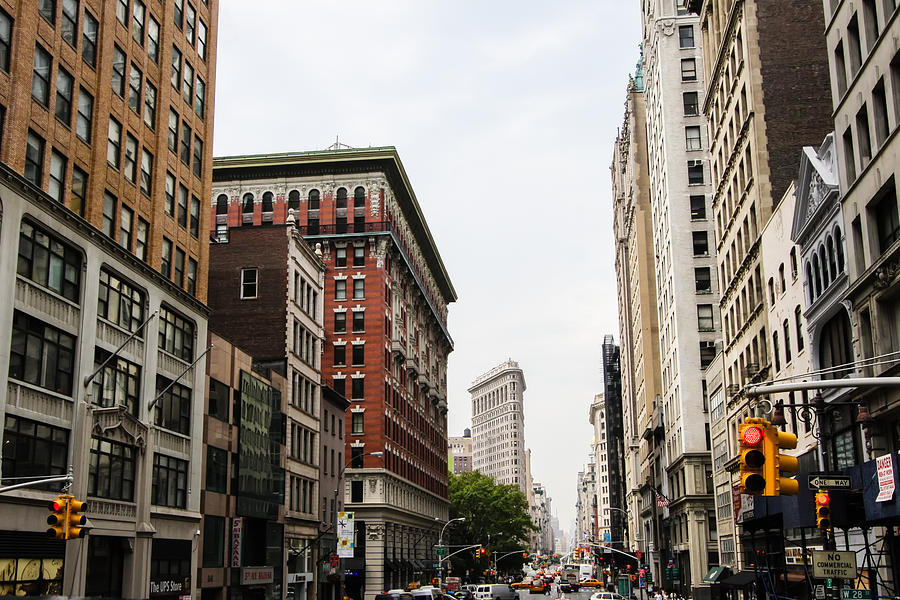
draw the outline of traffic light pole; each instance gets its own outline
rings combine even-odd
[[[70,484],[74,481],[73,475],[70,473],[63,476],[58,476],[29,480],[29,481],[0,488],[0,494],[13,490],[43,485],[48,483],[61,482],[66,482]]]

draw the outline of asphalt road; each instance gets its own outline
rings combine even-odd
[[[554,592],[546,594],[536,593],[533,594],[524,590],[518,590],[519,594],[521,600],[556,600],[556,587],[554,584]],[[565,593],[564,596],[567,600],[589,600],[590,596],[597,591],[601,590],[598,588],[586,588],[573,593]]]

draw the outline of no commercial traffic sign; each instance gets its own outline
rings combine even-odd
[[[857,578],[857,563],[855,551],[819,551],[815,550],[812,552],[813,564],[813,578],[830,578],[853,579]]]
[[[808,485],[810,490],[816,490],[821,488],[830,489],[851,489],[851,480],[849,476],[833,475],[818,473],[812,473],[808,475]]]

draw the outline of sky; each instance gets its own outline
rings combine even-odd
[[[220,3],[215,110],[214,155],[323,150],[337,140],[354,147],[396,146],[459,299],[449,308],[449,328],[455,347],[448,361],[448,435],[460,435],[471,423],[470,385],[476,377],[508,359],[516,360],[525,373],[525,442],[532,451],[533,480],[544,484],[565,530],[575,517],[577,473],[586,462],[592,440],[587,408],[602,386],[601,346],[604,333],[618,337],[610,176],[613,143],[623,119],[626,86],[639,56],[640,24],[638,3],[619,0],[342,0],[226,0]]]

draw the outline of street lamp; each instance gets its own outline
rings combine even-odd
[[[457,517],[459,518],[450,519],[442,528],[439,537],[438,546],[443,548],[443,536],[445,531],[450,524],[457,521],[464,521],[467,519],[464,517]],[[443,575],[444,571],[444,560],[445,559],[441,558],[441,570],[442,579],[444,579]]]
[[[373,456],[380,457],[384,455],[384,451],[373,451],[352,457],[339,471],[337,477],[336,488],[334,491],[334,496],[335,506],[337,510],[337,500],[339,492],[341,478],[342,478],[347,468],[351,466],[353,462],[366,456]]]

